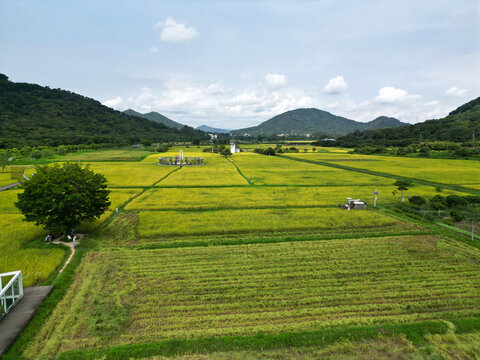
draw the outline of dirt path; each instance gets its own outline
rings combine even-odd
[[[74,255],[76,250],[73,246],[73,242],[65,242],[60,240],[61,238],[57,239],[52,242],[54,244],[61,244],[71,249],[70,254],[67,260],[63,266],[58,273],[57,278],[63,271],[69,263]],[[83,238],[85,234],[78,234],[77,236],[76,245],[78,246]]]
[[[0,191],[3,191],[14,187],[20,184],[20,182],[16,182],[16,183],[11,184],[0,187]]]

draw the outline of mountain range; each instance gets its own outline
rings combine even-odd
[[[332,136],[342,135],[359,130],[363,130],[390,127],[396,127],[408,125],[394,118],[382,116],[366,123],[359,122],[329,113],[329,112],[313,108],[303,108],[285,112],[266,121],[257,126],[231,131],[235,135],[262,135],[266,136],[282,134],[287,135],[302,135],[320,133]]]

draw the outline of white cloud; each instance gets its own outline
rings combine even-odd
[[[340,93],[344,91],[348,88],[347,84],[344,80],[343,76],[337,76],[333,78],[332,78],[328,83],[323,89],[324,92],[330,94],[336,94]]]
[[[102,103],[104,105],[113,108],[117,108],[117,109],[122,107],[124,103],[124,99],[122,97],[118,96],[118,97],[113,98],[106,101]]]
[[[189,27],[181,23],[177,23],[174,19],[169,17],[163,22],[159,22],[154,25],[154,29],[161,29],[160,38],[162,41],[169,42],[178,43],[185,42],[194,38],[198,36],[198,31],[193,27]]]
[[[150,87],[140,88],[130,96],[117,96],[104,102],[105,105],[121,110],[131,108],[142,113],[156,111],[177,121],[193,126],[197,126],[205,123],[214,127],[242,128],[256,125],[274,116],[293,109],[311,107],[329,111],[337,115],[360,121],[370,121],[381,115],[396,117],[402,121],[412,123],[446,116],[453,108],[447,104],[440,103],[436,100],[423,100],[420,95],[410,94],[405,90],[388,87],[380,89],[378,96],[358,102],[342,97],[329,102],[323,102],[318,98],[311,96],[316,90],[309,91],[288,86],[272,87],[263,79],[252,79],[249,85],[240,88],[217,82],[201,83],[188,78],[173,77],[167,80],[160,80]]]
[[[467,90],[466,89],[462,89],[454,86],[455,87],[451,87],[446,91],[446,95],[449,96],[456,97],[460,97],[464,96],[467,92]]]
[[[150,54],[158,53],[159,51],[158,47],[156,45],[152,45],[148,50],[147,52]]]
[[[306,107],[320,107],[313,99],[300,90],[286,87],[273,88],[265,82],[257,82],[252,86],[241,89],[230,88],[218,83],[200,84],[193,81],[180,78],[173,78],[162,83],[160,88],[155,90],[145,87],[141,89],[136,95],[125,98],[119,97],[105,101],[104,104],[120,110],[131,108],[140,112],[156,111],[170,117],[174,120],[194,126],[206,123],[212,126],[236,128],[253,126],[285,111]]]
[[[270,74],[270,73],[266,75],[265,78],[267,85],[268,85],[273,88],[277,88],[286,85],[286,79],[285,75],[279,74]]]
[[[389,104],[401,102],[407,100],[419,99],[423,96],[414,94],[410,94],[405,90],[396,88],[389,86],[380,89],[377,96],[375,98],[376,101],[383,104]]]

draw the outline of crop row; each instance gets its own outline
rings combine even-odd
[[[315,229],[320,231],[327,230],[353,228],[360,229],[385,227],[400,223],[399,221],[380,214],[367,211],[346,211],[335,208],[305,208],[301,209],[272,209],[226,210],[211,212],[194,212],[172,211],[150,212],[139,212],[138,234],[142,237],[149,237],[163,235],[213,234],[243,233],[252,232],[299,230]]]
[[[380,193],[377,203],[383,205],[401,201],[400,195],[392,195],[396,188],[392,185],[386,186],[376,186],[292,187],[266,187],[210,188],[155,188],[147,191],[128,205],[126,210],[195,209],[211,209],[222,208],[226,209],[243,208],[280,207],[302,206],[306,207],[321,206],[334,206],[346,202],[346,197],[359,198],[365,201],[373,207],[373,197],[372,192],[376,190]],[[426,186],[414,186],[406,193],[407,197],[416,195],[433,197],[437,193],[434,187]],[[163,184],[179,175],[185,174],[185,169],[168,177]],[[454,194],[452,191],[445,191],[444,195]]]
[[[287,243],[160,249],[156,250],[106,249],[90,255],[77,277],[70,292],[59,305],[55,319],[47,322],[44,333],[40,334],[35,346],[40,349],[45,342],[54,342],[62,351],[87,347],[100,347],[132,343],[158,341],[162,339],[254,334],[259,331],[270,333],[316,329],[329,326],[411,321],[476,316],[480,315],[480,253],[476,249],[448,240],[431,236],[381,237]],[[114,337],[106,338],[80,330],[85,328],[89,300],[100,286],[110,294],[133,285],[133,289],[122,291],[122,306],[128,311],[130,322]],[[74,328],[62,327],[51,339],[47,331],[61,324],[75,324]],[[75,312],[67,311],[70,305],[78,302]]]

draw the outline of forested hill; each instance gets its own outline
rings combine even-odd
[[[161,123],[169,127],[178,128],[176,129],[181,129],[185,126],[184,125],[174,121],[163,115],[157,112],[151,112],[143,114],[138,112],[131,109],[129,109],[124,111],[124,113],[128,115],[140,117],[156,122]]]
[[[436,120],[430,120],[405,127],[373,130],[359,131],[343,136],[338,139],[339,144],[354,146],[365,144],[398,145],[407,145],[424,141],[440,141],[467,142],[472,140],[474,134],[478,139],[480,136],[480,97],[459,107],[444,118]]]
[[[313,108],[305,108],[288,111],[278,115],[254,127],[247,128],[231,131],[237,135],[242,135],[246,134],[253,135],[268,135],[283,134],[296,135],[317,134],[319,133],[334,136],[343,135],[353,131],[374,128],[406,125],[395,118],[380,117],[367,123],[359,122],[332,114],[328,112]]]
[[[0,148],[6,148],[43,145],[54,146],[65,144],[111,143],[113,145],[127,145],[141,142],[180,141],[190,140],[195,137],[204,139],[207,135],[190,127],[185,127],[181,130],[168,127],[162,124],[134,116],[130,116],[105,106],[95,100],[68,91],[24,83],[17,83],[9,81],[7,76],[0,74]]]

